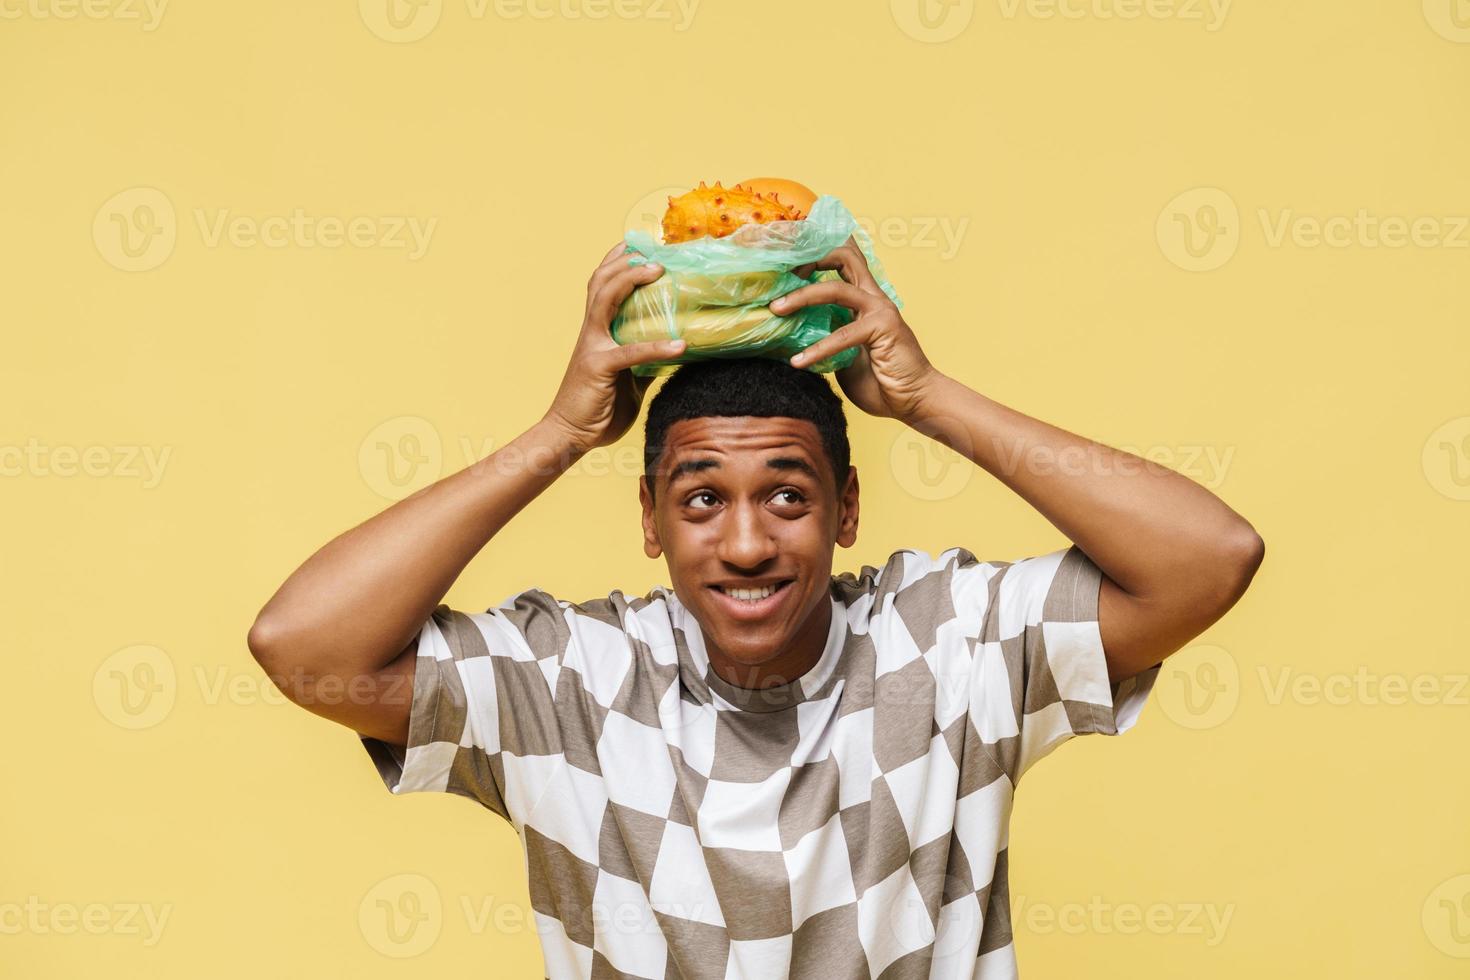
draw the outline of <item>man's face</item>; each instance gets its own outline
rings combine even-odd
[[[665,555],[675,593],[700,624],[713,665],[724,679],[748,688],[789,681],[812,666],[825,643],[830,615],[828,596],[834,545],[851,546],[857,537],[858,497],[856,470],[851,467],[840,489],[814,423],[791,418],[711,417],[678,421],[669,427],[651,499],[646,476],[640,482],[646,555]]]

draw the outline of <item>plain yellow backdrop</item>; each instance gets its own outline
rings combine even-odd
[[[1463,976],[1470,967],[1470,703],[1465,549],[1470,543],[1470,229],[1470,7],[1462,0],[1375,3],[1175,0],[809,0],[467,0],[208,3],[197,0],[0,0],[0,323],[0,497],[4,518],[0,972],[12,977],[540,977],[518,844],[511,828],[462,798],[387,794],[354,734],[280,702],[244,647],[252,616],[284,577],[328,538],[512,438],[545,410],[580,320],[587,273],[627,227],[658,211],[665,188],[774,173],[840,196],[867,224],[931,359],[978,390],[1027,413],[1163,462],[1211,487],[1261,531],[1269,554],[1244,602],[1168,665],[1136,731],[1070,743],[1029,777],[1012,818],[1011,883],[1018,958],[1026,977]],[[456,608],[481,610],[532,584],[573,600],[667,581],[638,548],[637,432],[554,485],[479,556],[447,597]],[[852,417],[864,523],[838,570],[879,562],[896,547],[968,547],[984,559],[1013,559],[1061,547],[1061,535],[996,481],[883,421]]]

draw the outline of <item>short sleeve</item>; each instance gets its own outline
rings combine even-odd
[[[393,793],[446,792],[472,799],[513,823],[519,804],[516,785],[507,786],[504,755],[556,755],[561,749],[554,708],[554,678],[570,635],[560,602],[538,589],[521,593],[485,613],[465,613],[440,604],[420,629],[415,664],[408,744],[403,749],[366,735],[359,735],[387,788]]]
[[[1117,735],[1133,727],[1158,676],[1160,664],[1117,683],[1110,683],[1097,616],[1102,570],[1076,545],[1047,554],[992,567],[973,669],[972,716],[982,718],[982,739],[1014,784],[1036,763],[1073,736],[1091,734]]]

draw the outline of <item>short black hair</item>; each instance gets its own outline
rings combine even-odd
[[[651,494],[654,486],[654,474],[671,425],[677,421],[708,417],[782,417],[806,420],[814,424],[834,473],[839,496],[850,464],[850,449],[843,403],[824,375],[798,368],[771,357],[712,359],[684,364],[665,380],[650,402],[645,427],[644,463]]]

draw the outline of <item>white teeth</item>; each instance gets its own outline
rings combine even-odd
[[[756,601],[768,597],[776,591],[775,586],[769,586],[759,589],[732,589],[720,587],[724,593],[734,598],[744,601]]]

